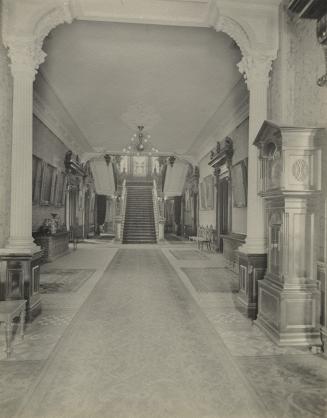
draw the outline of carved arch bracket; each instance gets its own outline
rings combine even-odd
[[[214,26],[215,30],[223,32],[230,36],[238,45],[242,53],[243,57],[247,57],[251,49],[251,45],[250,38],[245,30],[235,19],[225,16],[219,15],[216,23]]]
[[[215,31],[221,31],[227,34],[236,42],[240,49],[242,54],[242,59],[237,65],[239,70],[244,77],[246,83],[249,89],[255,84],[266,87],[268,88],[269,80],[269,74],[272,67],[272,62],[277,58],[277,48],[271,48],[268,45],[266,50],[261,47],[259,49],[257,44],[253,46],[253,41],[245,28],[238,21],[231,17],[219,15],[217,21],[214,25]]]
[[[44,62],[46,55],[42,49],[43,41],[50,31],[60,24],[73,22],[73,16],[69,1],[57,2],[55,7],[44,6],[44,10],[42,9],[37,13],[35,13],[35,17],[33,21],[29,23],[29,26],[20,31],[14,29],[13,33],[8,29],[13,25],[14,16],[9,4],[9,0],[4,0],[3,11],[3,29],[2,33],[4,44],[8,49],[8,53],[11,63],[11,69],[13,74],[24,72],[34,78],[40,64]]]

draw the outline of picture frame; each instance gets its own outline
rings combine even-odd
[[[37,156],[33,155],[32,170],[32,200],[33,204],[38,204],[40,203],[41,193],[42,183],[43,173],[43,169],[44,167],[42,159],[38,158]]]
[[[202,182],[200,184],[200,194],[201,210],[213,210],[214,208],[214,179],[213,175],[209,175],[205,177],[204,177]]]
[[[239,162],[232,167],[231,171],[232,185],[233,207],[238,208],[243,208],[247,207],[247,159],[246,159]]]
[[[63,171],[59,170],[57,170],[56,180],[55,195],[55,206],[60,207],[64,206],[65,202],[66,179],[66,175]]]
[[[214,179],[213,175],[210,175],[204,178],[206,193],[206,209],[209,210],[213,210],[214,208]]]
[[[200,199],[201,209],[204,210],[206,209],[206,196],[205,185],[203,181],[201,182],[200,183]]]
[[[42,185],[41,188],[40,205],[50,205],[53,198],[54,179],[55,171],[55,167],[43,161]]]

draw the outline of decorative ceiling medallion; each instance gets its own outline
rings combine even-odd
[[[161,120],[160,116],[155,110],[152,106],[148,105],[140,101],[129,106],[126,112],[121,115],[122,120],[130,129],[134,130],[136,125],[138,126],[140,119],[148,129],[152,130],[155,125]]]

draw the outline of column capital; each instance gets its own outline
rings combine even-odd
[[[243,74],[246,83],[250,92],[256,85],[260,89],[268,89],[270,79],[269,74],[272,68],[272,63],[276,57],[275,54],[268,54],[264,52],[259,52],[251,52],[243,56],[242,60],[237,64],[240,72]]]
[[[10,66],[13,77],[22,76],[30,78],[34,80],[37,70],[39,66],[44,60],[46,55],[33,39],[12,38],[10,41],[8,54],[11,62]]]

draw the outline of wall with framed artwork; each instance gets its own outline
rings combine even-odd
[[[248,129],[249,131],[248,117],[241,124],[231,131],[228,137],[231,138],[233,145],[233,152],[229,168],[223,166],[220,171],[220,180],[227,176],[230,186],[228,194],[224,201],[229,200],[228,230],[227,234],[242,235],[246,235],[247,211],[247,168],[248,146]],[[211,157],[209,153],[201,159],[199,166],[200,170],[199,191],[199,225],[217,225],[216,208],[217,202],[217,193],[215,185],[214,169],[208,165]],[[222,145],[225,138],[220,141],[220,147],[224,146]]]
[[[43,223],[45,219],[50,219],[55,212],[63,224],[65,220],[65,195],[67,178],[66,177],[64,162],[65,156],[68,149],[35,115],[33,121],[33,186],[32,190],[33,196],[33,232],[37,231]]]
[[[235,151],[232,160],[231,176],[232,180],[232,232],[236,234],[246,234],[247,228],[246,229],[247,219],[247,168],[248,146],[248,134],[249,130],[248,119],[247,119],[239,125],[231,134],[233,141]]]
[[[208,165],[209,159],[209,153],[200,161],[199,166],[200,175],[199,182],[199,225],[216,225],[216,195],[215,190],[214,177],[212,168]]]

